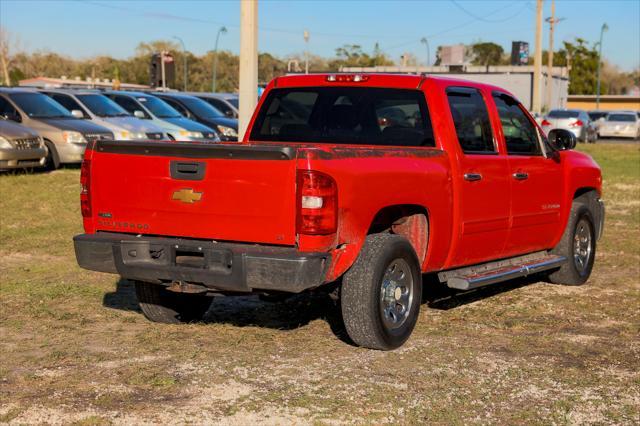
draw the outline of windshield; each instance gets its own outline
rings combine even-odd
[[[424,96],[420,91],[414,90],[350,87],[310,87],[306,88],[275,89],[271,91],[261,108],[251,134],[252,140],[327,143],[409,146],[435,146],[431,124]]]
[[[100,117],[112,117],[129,116],[130,114],[110,99],[102,95],[96,94],[90,94],[86,95],[75,95],[91,112]]]
[[[215,118],[220,117],[224,117],[224,114],[214,107],[208,103],[198,98],[182,97],[184,98],[180,98],[181,102],[193,113],[197,116],[204,117],[210,117]]]
[[[178,118],[182,117],[181,114],[172,107],[165,102],[158,98],[150,96],[142,96],[135,98],[143,105],[157,117],[160,118]]]
[[[27,116],[34,118],[74,118],[67,109],[49,97],[39,93],[12,93],[8,95],[19,107]]]
[[[579,111],[563,110],[551,110],[548,116],[550,118],[575,118],[579,117]]]
[[[607,117],[607,121],[630,122],[635,122],[636,118],[634,114],[609,114]]]

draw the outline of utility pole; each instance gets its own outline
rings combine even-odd
[[[212,92],[214,93],[216,92],[217,74],[218,48],[218,44],[219,38],[221,34],[225,34],[227,31],[226,27],[222,26],[218,31],[216,37],[216,39],[214,49],[213,71],[212,84]]]
[[[240,52],[239,69],[240,73],[239,78],[239,140],[243,140],[246,131],[254,109],[257,103],[258,76],[258,0],[246,0],[240,2]]]
[[[542,36],[543,0],[537,0],[536,9],[536,26],[535,43],[534,64],[533,87],[532,110],[537,113],[541,113],[540,91],[540,87],[542,60]]]
[[[601,71],[602,53],[603,33],[609,29],[606,23],[603,23],[600,34],[599,49],[598,59],[597,74],[597,80],[596,109],[599,110],[600,102],[601,78]]]
[[[309,74],[309,55],[308,46],[309,38],[309,34],[308,30],[305,30],[303,35],[305,43],[305,74]]]
[[[545,20],[550,24],[549,33],[549,43],[547,73],[547,80],[545,102],[548,111],[552,106],[551,98],[552,94],[553,75],[552,73],[553,67],[554,45],[554,33],[555,25],[565,19],[563,18],[555,19],[555,0],[552,0],[551,7],[551,17]]]
[[[166,51],[161,51],[161,70],[162,84],[162,88],[163,90],[166,89],[165,68],[165,57],[167,53]]]
[[[183,72],[184,80],[183,85],[185,93],[187,90],[187,77],[188,73],[187,62],[186,49],[185,45],[183,41],[180,37],[174,36],[172,37],[177,40],[181,43],[183,52],[183,65],[184,69]]]

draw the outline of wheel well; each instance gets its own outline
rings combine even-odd
[[[590,192],[597,192],[596,188],[590,187],[584,187],[576,190],[573,197],[574,200],[581,196]]]
[[[375,215],[368,230],[368,234],[381,233],[391,233],[401,235],[407,238],[412,245],[416,253],[421,265],[426,255],[429,233],[428,210],[422,206],[406,204],[408,205],[398,205],[388,206],[382,209]]]

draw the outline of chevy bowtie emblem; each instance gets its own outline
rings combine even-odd
[[[200,201],[202,197],[203,192],[196,192],[191,188],[185,188],[174,192],[172,198],[174,200],[180,201],[182,202],[191,204],[197,201]]]

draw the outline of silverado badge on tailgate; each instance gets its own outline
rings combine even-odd
[[[191,188],[185,188],[174,192],[172,198],[174,200],[180,201],[182,202],[191,204],[197,201],[200,201],[202,197],[203,192],[196,192]]]

